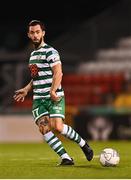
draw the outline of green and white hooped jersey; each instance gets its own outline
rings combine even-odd
[[[60,63],[61,65],[61,62],[59,54],[57,50],[50,46],[46,44],[45,44],[38,49],[33,51],[30,56],[29,63],[29,67],[33,81],[33,99],[48,98],[50,97],[50,90],[52,83],[53,78],[53,74],[52,67],[57,64]],[[64,92],[61,86],[61,84],[57,91],[56,91],[58,96],[64,96]]]

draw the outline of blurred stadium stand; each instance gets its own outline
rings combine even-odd
[[[66,101],[67,107],[66,111],[67,111],[68,122],[78,127],[76,122],[73,118],[79,115],[78,111],[84,108],[86,112],[89,107],[90,113],[92,107],[94,115],[97,111],[102,112],[99,108],[103,107],[105,112],[110,109],[104,109],[106,108],[113,107],[113,101],[118,94],[122,93],[125,86],[131,79],[131,0],[121,0],[114,4],[97,15],[84,20],[84,21],[75,23],[65,32],[51,41],[49,43],[57,49],[59,50],[63,64],[63,68],[64,74],[62,83],[65,90]],[[28,70],[28,59],[31,49],[30,44],[24,43],[25,42],[20,43],[23,37],[17,33],[8,33],[6,39],[3,39],[3,45],[1,42],[0,51],[0,61],[1,65],[0,70],[0,85],[1,89],[0,94],[0,110],[1,114],[14,114],[31,113],[32,99],[32,94],[30,93],[27,99],[22,103],[18,103],[14,102],[12,96],[14,95],[14,91],[22,87],[31,80]],[[17,28],[15,32],[19,31]]]

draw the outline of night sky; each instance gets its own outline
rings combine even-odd
[[[47,28],[48,41],[50,41],[57,36],[64,32],[69,31],[72,26],[90,18],[97,15],[103,11],[116,3],[121,0],[96,0],[74,1],[58,1],[54,0],[50,1],[49,0],[43,1],[45,0],[41,0],[37,1],[18,1],[14,2],[12,1],[8,1],[2,2],[1,9],[4,11],[0,11],[0,17],[1,23],[3,27],[7,27],[6,31],[12,30],[12,31],[17,27],[16,31],[21,32],[25,37],[26,30],[26,26],[30,20],[35,19],[37,19],[42,20]]]
[[[52,21],[59,22],[62,24],[67,23],[77,22],[91,17],[96,15],[105,9],[108,8],[119,1],[121,0],[95,0],[75,1],[55,1],[57,0],[52,1],[46,0],[47,1],[41,0],[37,1],[16,1],[16,3],[13,3],[13,1],[9,1],[4,4],[4,0],[3,2],[3,6],[2,4],[0,9],[4,11],[0,11],[0,18],[3,23],[6,20],[8,22],[27,23],[27,21],[31,20],[32,19],[40,19],[44,20],[47,24]]]

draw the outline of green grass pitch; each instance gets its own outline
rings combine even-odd
[[[0,179],[95,179],[99,178],[110,179],[127,179],[131,178],[131,141],[104,141],[106,142],[98,141],[89,141],[90,144],[94,150],[94,157],[92,161],[88,162],[85,157],[78,145],[73,142],[68,140],[66,142],[64,139],[63,143],[66,149],[70,155],[74,158],[75,164],[74,166],[62,167],[56,165],[60,160],[58,156],[45,142],[41,143],[4,143],[0,144]],[[116,167],[102,167],[99,162],[99,152],[106,147],[110,147],[114,148],[119,151],[120,157],[120,164]]]

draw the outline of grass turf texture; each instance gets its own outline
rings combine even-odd
[[[64,146],[70,155],[74,158],[75,164],[74,166],[62,167],[56,165],[60,160],[57,154],[55,154],[51,148],[45,143],[14,143],[8,144],[6,143],[0,144],[0,178],[3,179],[46,179],[50,178],[55,179],[86,179],[91,178],[95,179],[100,178],[108,179],[131,178],[131,141],[108,141],[104,142],[98,141],[100,142],[91,141],[90,144],[94,150],[95,155],[92,161],[88,162],[85,157],[78,145],[72,142],[67,140],[68,141],[63,141]],[[102,167],[99,162],[99,155],[101,150],[106,147],[111,147],[117,149],[120,154],[120,164],[116,167]]]

